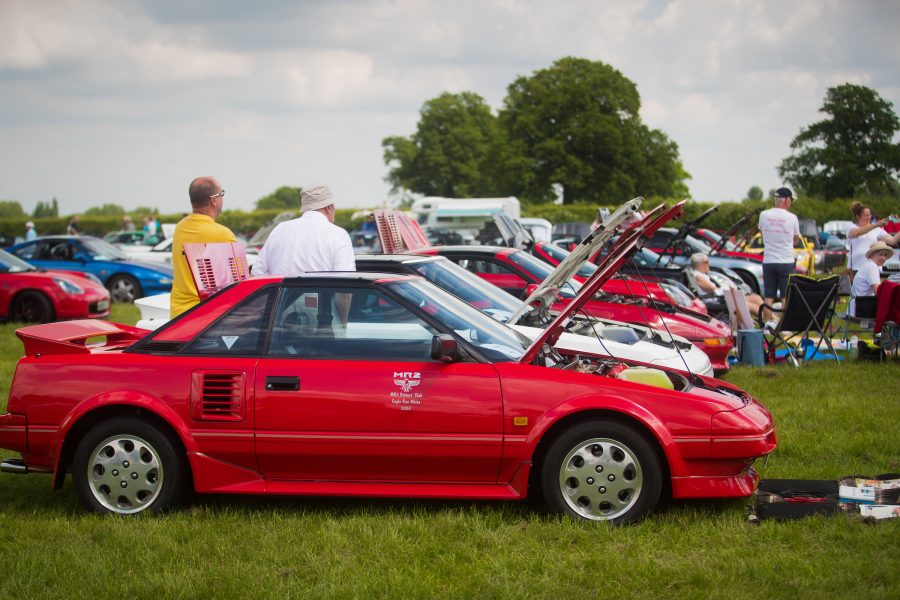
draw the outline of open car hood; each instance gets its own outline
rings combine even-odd
[[[374,211],[376,228],[383,252],[387,254],[395,254],[418,250],[431,246],[430,242],[419,224],[402,211],[394,209],[380,209]]]
[[[493,213],[492,217],[507,247],[528,250],[535,244],[534,240],[530,233],[517,221],[507,214],[501,211]]]
[[[519,361],[524,364],[533,362],[544,345],[554,345],[564,330],[572,315],[583,307],[628,258],[642,238],[649,237],[670,220],[683,214],[684,200],[669,208],[661,205],[652,210],[643,220],[621,234],[607,254],[599,262],[597,271],[584,283],[575,298],[562,309],[552,322],[532,344]],[[588,235],[526,301],[524,307],[508,321],[513,324],[534,301],[549,305],[555,300],[558,290],[597,247],[612,237],[618,224],[637,211],[642,199],[637,198],[622,205],[596,229]]]
[[[676,246],[681,242],[709,216],[718,210],[718,206],[713,206],[702,213],[692,220],[684,223],[680,226],[673,237],[669,241],[663,250],[659,252],[661,258],[668,255],[670,263],[673,257],[667,254],[668,249]]]
[[[752,228],[755,228],[755,224],[752,220],[762,211],[762,208],[756,208],[751,211],[739,219],[729,228],[721,234],[720,240],[711,245],[711,249],[713,253],[718,253],[724,250],[726,242],[733,236],[740,237],[745,235],[748,223],[752,223]],[[742,235],[738,236],[739,232]]]
[[[589,257],[616,234],[618,227],[638,211],[644,198],[636,198],[625,203],[619,207],[603,221],[601,225],[587,235],[536,289],[532,292],[519,309],[510,319],[508,323],[516,323],[527,312],[536,307],[539,312],[546,312],[555,301],[561,287],[567,283]],[[599,268],[592,278],[585,282],[585,286],[600,274]],[[603,278],[604,282],[616,271],[612,271]]]

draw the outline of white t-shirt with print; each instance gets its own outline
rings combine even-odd
[[[799,235],[799,222],[797,216],[782,208],[772,208],[760,212],[758,227],[761,233],[764,245],[764,252],[763,263],[789,264],[793,264],[795,260],[793,248],[795,235]]]

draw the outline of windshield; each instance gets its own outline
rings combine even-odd
[[[448,260],[429,260],[410,264],[414,269],[427,279],[439,287],[449,292],[501,322],[506,323],[512,315],[522,304],[519,300],[464,268]]]
[[[404,280],[385,284],[388,288],[409,303],[419,308],[453,330],[458,337],[477,348],[479,352],[492,362],[516,362],[522,357],[531,343],[526,337],[465,303],[465,302],[425,280]]]
[[[523,251],[516,251],[509,254],[510,260],[524,269],[536,280],[542,282],[550,276],[554,269],[542,261]],[[559,295],[563,298],[573,299],[582,286],[582,284],[571,278],[566,284],[560,286]]]
[[[13,273],[32,271],[37,270],[34,266],[19,258],[5,251],[0,250],[0,272]]]
[[[700,231],[702,231],[706,237],[716,242],[721,242],[722,236],[715,232],[709,229],[704,229]],[[732,241],[726,240],[723,245],[724,249],[732,252],[738,250]]]
[[[542,243],[541,248],[557,262],[557,264],[563,261],[570,253],[557,245],[550,243]],[[581,265],[576,273],[579,277],[589,278],[598,269],[595,265],[586,261]]]
[[[694,252],[701,252],[707,255],[711,255],[711,248],[709,245],[695,237],[690,235],[687,235],[685,240],[692,248]]]
[[[95,238],[85,237],[80,240],[95,260],[126,260],[126,255],[119,249],[105,241]]]

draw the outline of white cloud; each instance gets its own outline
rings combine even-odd
[[[607,62],[638,85],[646,123],[667,133],[680,147],[696,199],[737,199],[754,183],[768,189],[778,182],[775,170],[800,128],[822,118],[818,111],[828,87],[848,81],[871,86],[890,101],[900,102],[900,5],[890,2],[689,0],[579,1],[552,3],[535,0],[376,0],[345,2],[268,2],[257,5],[172,2],[56,1],[3,0],[0,11],[0,198],[16,198],[27,207],[56,194],[69,212],[108,201],[133,206],[155,202],[179,211],[186,182],[199,173],[213,173],[228,182],[231,206],[245,206],[279,186],[326,179],[347,202],[362,203],[387,193],[380,141],[386,136],[412,134],[423,102],[444,92],[475,91],[499,109],[509,83],[569,55]]]

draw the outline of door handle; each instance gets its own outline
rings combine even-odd
[[[271,391],[298,391],[300,388],[299,376],[267,376],[265,382],[265,389]]]

